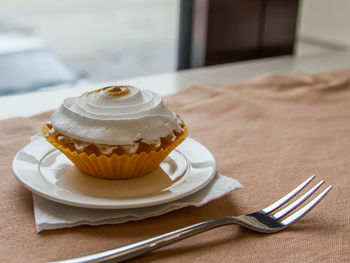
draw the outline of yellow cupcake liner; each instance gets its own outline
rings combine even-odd
[[[139,154],[133,154],[129,155],[125,154],[121,155],[113,154],[108,156],[104,155],[96,156],[96,154],[91,154],[89,155],[84,152],[80,153],[71,150],[58,143],[49,133],[50,128],[45,124],[42,128],[42,133],[46,138],[48,142],[49,142],[64,154],[71,160],[76,167],[84,173],[96,177],[106,179],[125,179],[137,177],[147,174],[157,168],[160,164],[173,149],[186,139],[188,132],[186,126],[184,128],[184,132],[170,145],[164,149],[160,149],[159,151],[143,152]]]

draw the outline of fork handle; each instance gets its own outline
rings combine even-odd
[[[164,234],[127,245],[117,248],[77,258],[70,259],[59,261],[53,261],[50,263],[96,263],[119,262],[136,257],[143,254],[157,249],[176,242],[178,241],[220,226],[234,223],[238,220],[236,218],[231,216],[227,216],[206,221]]]

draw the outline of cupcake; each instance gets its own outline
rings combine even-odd
[[[187,137],[187,129],[181,118],[167,108],[158,94],[130,86],[112,86],[85,93],[78,97],[66,98],[51,117],[51,121],[43,126],[42,133],[48,141],[64,154],[84,173],[96,177],[106,179],[124,179],[142,176],[156,169],[168,154]]]

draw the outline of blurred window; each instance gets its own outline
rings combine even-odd
[[[0,5],[0,55],[3,43],[1,39],[4,34],[14,34],[21,35],[25,38],[34,38],[45,43],[45,47],[61,58],[78,73],[85,75],[88,82],[112,81],[116,83],[118,79],[174,71],[176,70],[179,12],[179,0],[84,0],[57,1],[53,0],[1,0]],[[2,72],[0,83],[15,92],[14,87],[21,89],[21,85],[28,81],[34,83],[47,81],[48,83],[75,78],[72,74],[64,70],[60,62],[54,60],[48,53],[42,54],[34,53],[21,53],[10,61],[1,55],[1,70],[7,66],[6,77]],[[22,64],[18,68],[14,65],[18,63]],[[19,73],[25,73],[23,77]]]
[[[4,94],[16,92],[30,91],[45,87],[68,83],[74,83],[80,78],[77,74],[64,64],[64,62],[48,50],[42,49],[44,50],[34,50],[4,54],[0,54],[0,94]]]

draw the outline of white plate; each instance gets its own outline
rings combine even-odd
[[[107,209],[115,209],[145,207],[173,201],[189,195],[203,188],[213,179],[216,171],[216,162],[209,150],[194,139],[188,138],[173,151],[168,156],[155,171],[142,177],[125,180],[103,180],[86,175],[79,171],[66,157],[43,138],[39,138],[26,146],[18,152],[13,161],[13,171],[18,180],[27,188],[38,195],[57,202],[80,207]]]

